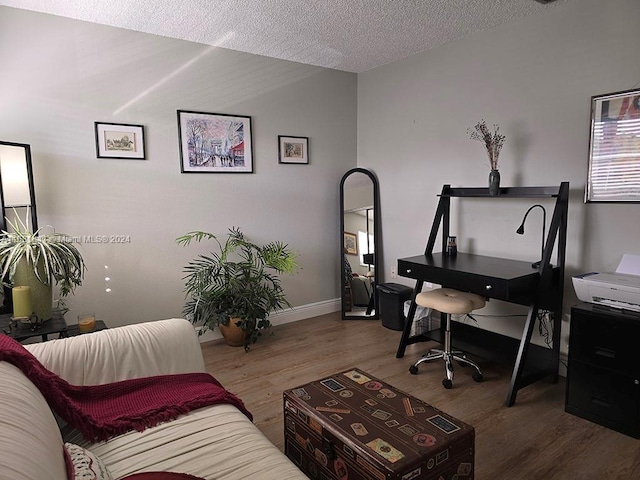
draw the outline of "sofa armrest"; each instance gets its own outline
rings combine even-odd
[[[206,372],[197,333],[191,323],[184,319],[168,319],[125,326],[73,337],[55,340],[26,346],[41,362],[47,368],[74,385],[95,385],[135,378],[158,375],[199,372]]]

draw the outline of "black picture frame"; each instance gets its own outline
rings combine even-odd
[[[251,120],[250,116],[177,110],[180,153],[180,163],[181,173],[253,173],[252,133]]]
[[[103,122],[95,122],[94,124],[97,158],[125,159],[146,160],[146,153],[144,131],[144,125]]]
[[[309,164],[309,137],[290,136],[278,135],[278,156],[280,164]]]
[[[592,96],[591,101],[591,118],[587,186],[585,190],[585,202],[614,203],[640,203],[640,88],[602,95]]]

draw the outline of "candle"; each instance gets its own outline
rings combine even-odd
[[[17,286],[12,288],[13,312],[13,318],[19,318],[30,317],[32,313],[31,290],[29,286]]]
[[[78,316],[78,327],[80,332],[84,333],[93,331],[95,328],[95,314],[83,314]]]

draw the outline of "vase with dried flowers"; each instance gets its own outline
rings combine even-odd
[[[488,128],[485,121],[481,120],[473,128],[468,130],[470,134],[470,139],[481,141],[485,146],[489,158],[491,171],[489,177],[489,191],[490,195],[498,195],[500,191],[500,174],[498,168],[498,157],[506,136],[499,133],[499,127],[494,124],[492,133]]]

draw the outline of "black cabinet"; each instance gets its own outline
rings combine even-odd
[[[572,307],[565,411],[576,415],[635,438],[640,438],[640,362],[637,355],[638,345],[640,341],[640,314],[586,303]]]

